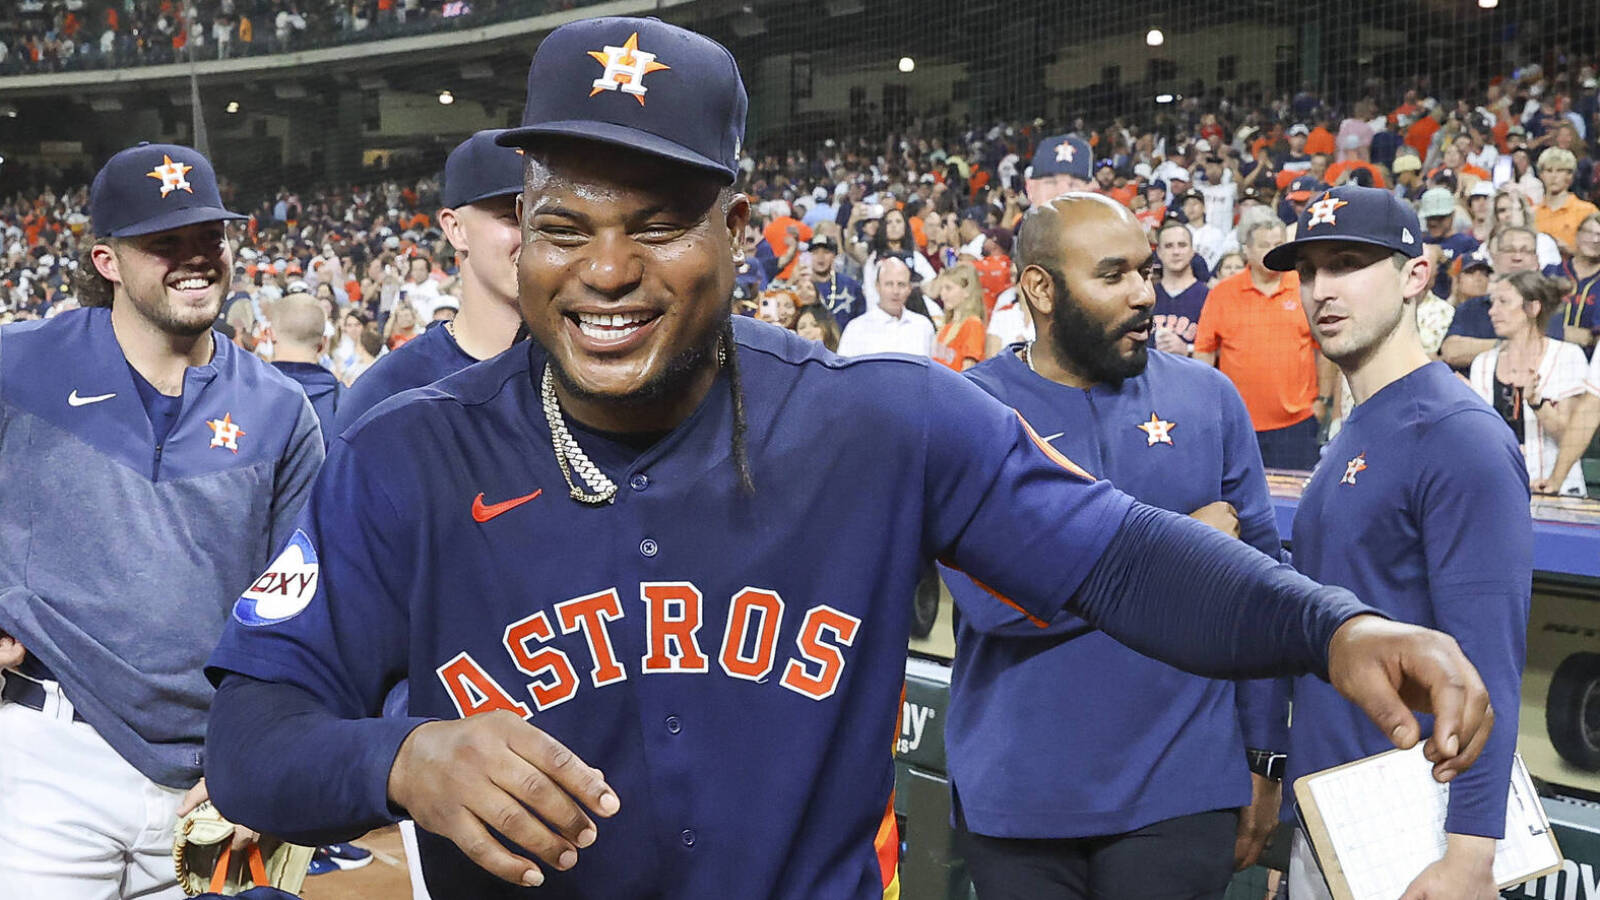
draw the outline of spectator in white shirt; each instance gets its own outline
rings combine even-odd
[[[842,357],[889,352],[930,357],[935,332],[932,322],[926,317],[906,309],[906,303],[911,293],[910,270],[898,257],[887,257],[877,265],[877,303],[848,323],[839,341],[838,352]]]
[[[1191,235],[1195,253],[1205,261],[1208,272],[1215,268],[1224,252],[1227,235],[1223,228],[1207,223],[1207,201],[1200,191],[1192,189],[1177,197]]]

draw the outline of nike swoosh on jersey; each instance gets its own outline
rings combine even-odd
[[[1052,442],[1056,439],[1064,435],[1064,432],[1060,432],[1047,436],[1043,437],[1042,440],[1046,442]]]
[[[542,488],[527,495],[491,504],[484,504],[484,494],[480,493],[473,499],[471,512],[474,520],[479,523],[485,523],[496,517],[538,497],[542,492]]]
[[[114,392],[100,395],[85,397],[80,397],[75,389],[69,393],[67,401],[71,407],[79,407],[99,402],[110,399],[116,396]]]

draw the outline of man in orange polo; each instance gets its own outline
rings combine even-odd
[[[1298,276],[1293,272],[1277,272],[1264,266],[1265,254],[1285,241],[1285,227],[1274,218],[1250,221],[1241,234],[1247,269],[1216,284],[1204,303],[1194,344],[1193,358],[1219,367],[1237,387],[1250,415],[1266,468],[1311,470],[1318,460],[1318,421],[1326,414],[1326,397],[1331,391],[1331,372],[1324,375],[1330,390],[1318,391],[1322,360],[1300,305]]]
[[[1538,230],[1553,237],[1567,256],[1574,252],[1579,225],[1589,216],[1600,210],[1590,203],[1570,193],[1576,169],[1576,158],[1572,152],[1558,147],[1551,147],[1539,155],[1537,162],[1538,176],[1545,187],[1545,198],[1534,210]]]

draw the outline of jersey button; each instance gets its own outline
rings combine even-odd
[[[685,847],[693,847],[696,842],[696,833],[691,829],[684,829],[680,836]]]
[[[639,547],[641,554],[647,557],[654,557],[658,552],[659,548],[657,543],[652,539],[643,539]]]
[[[665,725],[670,734],[677,734],[682,730],[681,721],[678,716],[668,716],[665,720]]]
[[[650,481],[647,475],[639,473],[632,476],[629,480],[629,484],[632,489],[636,491],[644,491],[649,485]]]

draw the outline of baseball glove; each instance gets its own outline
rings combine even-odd
[[[230,896],[258,886],[270,886],[292,893],[298,892],[305,880],[314,849],[285,842],[265,835],[256,843],[236,854],[230,849],[235,825],[223,818],[208,800],[178,820],[175,830],[174,861],[178,883],[187,896],[194,897],[207,891]]]

